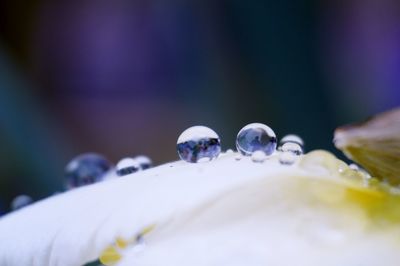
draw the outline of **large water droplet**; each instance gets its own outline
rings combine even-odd
[[[219,137],[216,132],[209,128],[204,126],[194,126],[185,130],[179,137],[177,143],[177,149],[179,157],[183,160],[189,162],[194,163],[211,160],[215,158],[220,154],[221,150],[221,146]]]
[[[152,167],[153,162],[152,161],[149,157],[142,155],[140,155],[133,158],[139,163],[141,170],[144,170]]]
[[[271,155],[276,149],[277,144],[277,140],[276,136],[274,132],[271,128],[266,125],[259,123],[252,123],[242,128],[239,132],[237,136],[236,142],[237,150],[243,154],[243,155],[250,156],[253,152],[258,151],[263,151],[267,155]]]
[[[30,196],[26,195],[20,195],[16,197],[15,197],[11,203],[11,210],[17,210],[22,208],[25,207],[33,202],[33,200]]]
[[[283,152],[290,152],[296,155],[300,155],[304,153],[303,152],[302,148],[299,144],[292,142],[287,142],[282,145],[281,150]]]
[[[71,189],[82,186],[95,183],[104,180],[104,175],[111,167],[110,162],[102,156],[98,154],[94,153],[86,153],[88,154],[83,154],[73,159],[67,166],[65,171],[66,173],[66,189]]]
[[[122,176],[134,173],[142,169],[141,168],[140,162],[135,159],[131,158],[124,158],[119,161],[116,166],[116,172],[118,176]]]

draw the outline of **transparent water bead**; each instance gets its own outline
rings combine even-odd
[[[226,150],[226,154],[232,154],[235,152],[231,149],[227,149],[229,150]]]
[[[303,149],[304,145],[304,142],[300,136],[292,134],[289,134],[285,136],[280,140],[280,146],[284,145],[286,143],[290,142],[299,144]]]
[[[256,151],[251,155],[251,159],[253,162],[260,163],[261,163],[265,161],[267,156],[266,155],[263,151],[259,150],[260,151]]]
[[[26,195],[20,195],[16,197],[15,197],[11,203],[11,210],[17,210],[22,208],[25,207],[33,202],[33,200],[30,196]]]
[[[185,130],[179,137],[177,141],[177,149],[179,157],[183,160],[189,162],[194,163],[211,160],[217,157],[221,153],[221,148],[220,139],[216,132],[209,128],[204,126],[194,126]]]
[[[237,154],[235,157],[236,162],[237,161],[240,161],[241,160],[243,156],[241,154]]]
[[[279,156],[279,160],[280,164],[285,165],[291,165],[295,163],[297,159],[298,156],[291,152],[281,152],[281,154]]]
[[[359,166],[353,163],[349,165],[349,168],[353,170],[357,171],[363,175],[364,177],[368,179],[369,178],[371,178],[371,176],[366,170]]]
[[[66,166],[65,173],[66,179],[65,181],[66,189],[71,189],[86,185],[95,183],[104,180],[104,174],[109,171],[112,166],[110,162],[107,159],[100,155],[95,153],[87,153],[76,157]]]
[[[148,157],[144,155],[140,155],[133,158],[139,163],[141,170],[144,170],[152,167],[153,163],[152,160]]]
[[[266,125],[259,123],[252,123],[242,128],[239,132],[237,136],[236,142],[237,150],[244,155],[249,156],[256,151],[263,151],[267,155],[271,155],[276,149],[277,144],[277,140],[276,136],[274,132],[271,128]]]
[[[296,155],[300,155],[303,154],[303,150],[301,146],[297,143],[291,142],[287,142],[282,145],[281,150],[283,152],[290,152]]]
[[[136,172],[142,169],[141,166],[140,161],[137,160],[133,158],[123,158],[117,163],[116,168],[116,172],[118,176],[122,176],[131,174]]]

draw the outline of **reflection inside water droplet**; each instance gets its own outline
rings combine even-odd
[[[302,148],[299,144],[292,142],[287,142],[282,145],[281,150],[283,152],[290,152],[296,155],[300,155],[304,153],[303,152]]]
[[[238,151],[244,155],[249,156],[256,151],[263,151],[267,155],[271,155],[276,149],[277,141],[276,136],[273,130],[269,127],[263,124],[259,123],[253,123],[246,126],[240,130],[237,136],[236,144]]]
[[[207,127],[201,126],[195,126],[187,129],[179,136],[177,143],[177,149],[179,157],[183,160],[188,162],[195,163],[209,161],[215,158],[220,154],[221,150],[220,140],[217,134],[211,129]]]
[[[135,159],[131,158],[123,158],[117,163],[116,168],[116,172],[118,176],[122,176],[131,174],[141,170],[141,166],[139,162]]]
[[[65,175],[66,176],[65,185],[67,190],[70,189],[75,188],[86,185],[95,183],[103,180],[105,174],[111,167],[111,163],[101,155],[94,153],[87,153],[76,157],[66,166]]]

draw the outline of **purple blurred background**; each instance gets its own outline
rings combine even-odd
[[[224,149],[233,148],[236,134],[241,127],[250,122],[262,122],[271,126],[280,138],[286,133],[297,133],[305,139],[307,149],[322,148],[333,151],[332,134],[335,126],[363,119],[370,115],[400,105],[400,2],[387,0],[343,1],[202,1],[130,1],[126,0],[106,1],[39,1],[3,0],[0,5],[0,201],[5,210],[12,198],[21,193],[29,194],[38,200],[62,188],[64,165],[76,154],[89,151],[100,152],[114,162],[125,156],[143,154],[150,156],[157,164],[177,158],[175,147],[177,137],[185,128],[197,124],[208,125],[220,134]]]

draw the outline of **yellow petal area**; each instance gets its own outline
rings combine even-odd
[[[310,179],[303,184],[308,187],[300,188],[311,192],[316,197],[318,201],[329,204],[333,207],[347,207],[350,205],[354,205],[363,211],[370,222],[377,224],[400,223],[400,195],[393,192],[394,187],[381,182],[374,178],[370,178],[363,172],[350,169],[345,163],[328,152],[317,150],[306,154],[299,163],[300,167],[309,170],[310,166],[314,170],[324,171],[332,176],[332,179],[328,178],[314,180]]]
[[[384,180],[396,185],[400,184],[400,108],[399,108],[377,115],[365,122],[342,127],[335,130],[335,146],[346,154],[345,155],[365,168],[373,175],[382,180]]]
[[[137,240],[138,239],[148,234],[152,231],[153,231],[156,225],[154,224],[150,224],[152,225],[147,226],[140,231],[135,237],[134,240],[127,240],[123,238],[119,237],[116,238],[115,243],[114,245],[111,245],[105,249],[102,253],[99,258],[100,261],[103,265],[110,266],[114,265],[120,261],[122,257],[121,250],[125,249],[126,248],[130,245],[132,245],[136,244]]]
[[[144,228],[143,229],[140,234],[141,235],[143,236],[146,235],[155,229],[156,225],[154,224],[152,224]]]
[[[264,213],[274,213],[268,220],[280,220],[285,223],[286,207],[289,211],[295,206],[296,211],[298,222],[288,223],[288,230],[276,228],[283,235],[290,231],[292,226],[299,229],[305,239],[313,238],[325,245],[334,245],[330,241],[331,235],[327,235],[326,240],[318,231],[331,230],[342,236],[357,240],[365,235],[371,235],[371,238],[381,234],[393,236],[394,239],[400,239],[400,232],[397,228],[400,224],[400,196],[397,192],[396,188],[371,177],[365,171],[352,169],[344,162],[338,159],[332,153],[316,150],[301,157],[294,167],[299,167],[298,175],[286,174],[271,175],[254,183],[250,183],[236,188],[212,199],[188,212],[177,215],[173,221],[158,227],[157,232],[152,233],[148,240],[154,243],[160,243],[181,235],[185,238],[194,232],[206,232],[211,231],[217,233],[224,230],[225,226],[230,226],[230,220],[234,225],[240,221],[246,221],[246,217],[252,217]],[[145,236],[154,230],[155,225],[150,225],[144,228],[129,241],[117,238],[114,245],[121,250],[137,243]],[[106,265],[129,265],[128,260],[135,254],[128,249],[121,255],[117,260],[101,261]],[[309,230],[308,221],[312,221],[312,228],[316,227],[317,231],[313,233],[314,228]],[[277,208],[277,202],[282,202],[281,209]],[[330,215],[329,222],[323,220]],[[320,213],[322,226],[317,214]],[[240,227],[242,231],[248,229]]]
[[[114,246],[110,246],[104,250],[99,259],[101,263],[107,266],[115,265],[121,258],[121,256],[120,254]]]
[[[129,243],[128,242],[128,241],[120,237],[118,237],[115,242],[116,245],[119,249],[123,249],[127,247]]]

